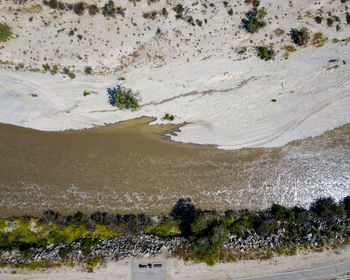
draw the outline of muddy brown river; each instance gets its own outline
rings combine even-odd
[[[0,123],[0,216],[28,214],[39,215],[45,210],[50,209],[59,211],[65,215],[79,210],[88,213],[99,211],[126,213],[143,213],[152,214],[167,213],[180,197],[191,197],[198,207],[222,210],[229,208],[265,208],[276,202],[287,206],[296,205],[306,206],[313,200],[321,196],[329,196],[340,199],[350,194],[350,125],[346,125],[317,137],[294,142],[279,148],[242,149],[231,151],[220,150],[213,147],[181,144],[169,141],[159,135],[169,132],[176,127],[166,126],[148,126],[149,118],[141,118],[100,128],[76,131],[54,132],[45,132]]]

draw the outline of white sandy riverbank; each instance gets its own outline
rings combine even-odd
[[[241,19],[250,7],[244,4],[236,6],[234,16],[229,16],[226,9],[221,2],[215,2],[215,9],[199,12],[205,8],[185,3],[192,14],[201,19],[208,18],[208,23],[203,27],[194,27],[182,20],[176,20],[171,7],[161,1],[149,7],[144,2],[135,8],[130,2],[120,2],[126,9],[125,18],[112,22],[101,15],[91,16],[86,12],[82,17],[70,12],[58,13],[46,6],[32,15],[29,8],[36,2],[24,4],[24,8],[17,10],[24,17],[16,17],[3,6],[0,12],[4,21],[14,20],[14,32],[19,36],[5,43],[0,55],[4,68],[23,62],[24,67],[40,67],[45,62],[69,67],[78,74],[73,81],[61,74],[54,75],[10,70],[0,70],[0,122],[45,130],[79,129],[116,122],[141,116],[153,116],[159,119],[154,123],[161,123],[165,112],[176,115],[175,123],[189,123],[172,139],[177,141],[216,145],[224,149],[280,146],[297,139],[319,135],[326,131],[350,122],[350,63],[349,42],[350,28],[344,23],[345,11],[340,1],[321,1],[316,4],[298,0],[292,5],[265,0],[260,2],[268,11],[266,27],[256,34],[250,34],[239,28]],[[106,89],[119,83],[141,92],[141,109],[135,112],[118,111],[108,103]],[[283,46],[293,44],[288,33],[291,28],[307,26],[313,34],[320,31],[329,39],[323,48],[314,47],[300,48],[285,61]],[[330,11],[341,18],[341,30],[336,32],[334,27],[328,27],[325,23],[317,24],[313,18],[321,9],[324,13]],[[254,46],[271,43],[278,52],[275,60],[270,62],[263,61],[256,57]],[[169,14],[167,19],[152,20],[143,18],[139,10],[156,9],[168,6]],[[66,34],[74,26],[78,26],[78,33],[83,35],[85,39],[77,39]],[[82,74],[85,65],[90,65],[95,72],[102,73],[91,76]],[[130,35],[131,31],[139,33],[141,24],[151,27],[142,36]],[[242,56],[234,49],[247,46],[248,52]],[[286,32],[278,37],[274,32],[278,26]],[[44,27],[38,13],[43,19],[50,18],[50,24]],[[78,49],[89,58],[77,59]],[[162,33],[156,36],[153,31],[160,25]],[[84,89],[93,92],[89,96],[83,97]],[[58,47],[59,53],[49,45],[53,42]],[[345,41],[336,43],[332,42],[333,37]],[[34,16],[33,22],[27,23],[29,15]],[[100,32],[105,37],[95,37],[96,32]],[[87,46],[85,40],[89,40],[91,47]],[[129,26],[128,21],[137,23]],[[99,51],[91,53],[94,48]]]

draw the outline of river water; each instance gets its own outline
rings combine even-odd
[[[317,137],[293,142],[280,148],[250,148],[231,151],[219,150],[214,147],[182,144],[169,141],[159,136],[177,127],[167,126],[148,126],[149,118],[141,118],[104,127],[78,131],[46,132],[4,124],[0,124],[0,216],[29,214],[38,215],[48,209],[59,211],[64,214],[69,214],[79,210],[86,213],[101,211],[124,213],[143,213],[152,214],[167,213],[180,197],[191,197],[197,207],[222,210],[230,208],[238,209],[247,207],[257,209],[269,207],[273,202],[288,206],[297,205],[306,206],[315,199],[322,196],[331,196],[338,200],[350,194],[350,125],[346,125]]]

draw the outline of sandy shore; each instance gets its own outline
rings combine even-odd
[[[99,279],[108,280],[110,279],[127,280],[131,279],[131,263],[135,261],[145,262],[150,261],[157,262],[161,261],[166,262],[167,270],[167,279],[176,280],[194,279],[198,280],[221,279],[235,279],[254,276],[265,275],[312,268],[348,261],[350,261],[350,246],[346,246],[334,251],[330,250],[324,250],[323,252],[311,253],[300,253],[296,256],[285,256],[277,257],[267,260],[239,261],[235,263],[218,264],[212,267],[207,266],[206,264],[190,263],[184,263],[183,261],[173,258],[167,258],[163,256],[152,258],[137,260],[130,259],[118,262],[109,262],[103,267],[95,269],[95,273],[90,273],[84,272],[82,268],[68,268],[52,269],[40,272],[33,272],[15,269],[1,269],[0,278],[4,280],[17,279],[49,279],[53,280],[64,279],[68,280],[79,279]],[[16,271],[16,274],[11,274],[12,271]]]

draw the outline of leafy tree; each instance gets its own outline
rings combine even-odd
[[[188,236],[191,232],[191,225],[195,218],[197,214],[197,212],[190,198],[189,198],[184,199],[182,198],[177,201],[170,214],[172,217],[180,222],[180,228],[182,233],[186,236]]]
[[[332,198],[328,197],[330,198],[321,198],[312,203],[310,209],[316,217],[317,216],[323,218],[331,218],[339,214],[340,210]]]

